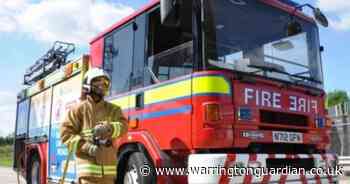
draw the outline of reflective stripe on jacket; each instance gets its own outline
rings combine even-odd
[[[100,147],[95,158],[88,155],[88,150],[82,149],[82,145],[87,142],[93,143],[92,140],[92,129],[100,122],[106,121],[112,125],[113,129],[112,136],[111,138],[117,138],[125,134],[127,130],[127,122],[122,113],[121,109],[117,106],[108,102],[102,101],[96,104],[89,95],[88,98],[76,105],[68,111],[64,119],[61,124],[60,131],[61,142],[73,149],[76,154],[78,177],[93,176],[100,177],[101,175],[115,177],[116,173],[116,150],[112,147],[99,146]]]
[[[99,165],[88,163],[84,164],[79,164],[77,167],[77,171],[79,175],[86,175],[103,176],[101,175],[110,176],[116,176],[116,167],[117,169],[116,165]]]

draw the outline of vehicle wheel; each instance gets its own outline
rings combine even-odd
[[[36,156],[35,155],[32,159],[31,164],[28,166],[30,167],[27,179],[28,180],[27,183],[30,184],[38,184],[42,183],[40,181],[40,165],[41,165],[38,157]]]
[[[156,182],[156,177],[155,170],[153,164],[143,153],[139,152],[135,152],[130,155],[128,159],[125,172],[123,178],[123,183],[126,184],[155,184]]]

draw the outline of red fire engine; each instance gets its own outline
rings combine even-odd
[[[145,7],[120,21],[93,39],[90,44],[90,66],[102,68],[110,74],[112,82],[110,94],[107,100],[120,106],[129,121],[129,129],[128,134],[112,144],[118,149],[118,182],[125,183],[285,183],[291,182],[336,183],[338,179],[331,175],[266,175],[260,178],[250,174],[246,175],[212,174],[205,173],[157,174],[155,169],[168,168],[229,168],[235,166],[250,168],[283,168],[288,166],[309,171],[315,168],[333,168],[336,163],[335,155],[328,153],[330,138],[324,103],[323,76],[318,29],[315,20],[326,27],[328,23],[320,10],[309,5],[300,5],[288,0],[185,0],[153,0]],[[65,158],[59,159],[51,154],[49,159],[46,153],[62,145],[56,142],[52,149],[50,140],[55,131],[51,124],[49,131],[49,146],[38,148],[44,153],[36,155],[40,160],[42,183],[46,181],[55,182],[62,174],[62,168]],[[304,7],[310,7],[314,13],[314,18],[302,13]],[[74,182],[74,163],[68,173],[68,180]],[[30,142],[24,142],[26,148],[31,146]]]

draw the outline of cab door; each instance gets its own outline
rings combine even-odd
[[[16,121],[15,130],[14,151],[14,157],[13,168],[15,169],[19,168],[23,168],[24,164],[25,144],[25,139],[27,138],[28,134],[28,126],[29,108],[29,104],[30,100],[26,98],[26,100],[19,101],[17,104],[17,110]]]
[[[134,40],[134,34],[135,28],[133,23],[128,24],[114,31],[106,37],[104,45],[105,45],[105,52],[103,61],[103,69],[108,72],[111,78],[111,85],[110,94],[107,100],[121,107],[123,111],[125,117],[129,117],[130,101],[132,100],[130,96],[122,95],[128,92],[131,88],[131,84],[130,80],[133,74],[132,73],[133,68],[132,68]]]

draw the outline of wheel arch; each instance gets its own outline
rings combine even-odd
[[[46,169],[47,171],[46,164],[46,160],[48,156],[45,151],[47,148],[47,143],[33,143],[35,144],[30,144],[26,145],[26,154],[27,152],[26,161],[26,178],[30,177],[28,173],[30,172],[31,167],[30,167],[32,162],[34,158],[36,158],[38,159],[40,163],[40,167],[41,183],[44,184],[45,184],[46,178]]]
[[[144,130],[140,131],[135,131],[129,132],[124,136],[120,138],[113,142],[113,146],[118,150],[117,159],[118,157],[118,169],[124,167],[127,162],[128,157],[131,153],[136,152],[140,152],[144,153],[147,158],[152,162],[155,168],[161,167],[169,164],[170,160],[169,156],[163,152],[157,142],[149,132]],[[169,178],[162,176],[157,176],[157,183],[169,183]],[[117,171],[118,182],[122,173]]]
[[[134,132],[128,132],[128,134],[119,139],[116,140],[113,145],[118,149],[118,154],[123,154],[127,153],[131,150],[140,151],[144,153],[148,154],[149,158],[153,163],[155,167],[161,167],[162,163],[163,159],[164,160],[162,151],[157,143],[154,139],[152,135],[151,135],[146,131],[136,131]]]
[[[42,162],[40,156],[40,154],[39,149],[33,146],[30,146],[30,148],[28,148],[27,154],[29,154],[25,157],[27,157],[26,162],[26,178],[28,182],[31,178],[31,175],[30,175],[32,167],[31,166],[34,159],[38,159],[41,164]]]

